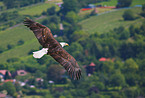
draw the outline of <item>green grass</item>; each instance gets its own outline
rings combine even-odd
[[[46,3],[42,3],[32,6],[22,8],[19,12],[20,15],[33,15],[31,16],[35,15],[39,15],[44,11],[45,11],[49,8],[53,6],[57,6],[55,4],[51,3],[52,4]],[[57,9],[58,11],[58,6]]]
[[[26,41],[31,40],[34,36],[32,32],[28,29],[22,25],[11,29],[6,29],[5,31],[1,31],[0,34],[0,44],[2,48],[6,48],[8,44],[15,45],[20,39]]]
[[[106,6],[104,5],[109,6],[116,6],[117,4],[117,0],[112,0],[108,1],[99,3],[96,3],[96,5],[99,5]]]
[[[0,2],[0,6],[3,6],[4,5],[3,2]]]
[[[96,5],[100,5],[100,4],[104,6],[104,5],[109,6],[116,6],[117,4],[117,0],[112,0],[108,1],[99,3],[96,3]],[[138,5],[140,5],[145,4],[145,0],[133,0],[131,6]]]
[[[145,0],[133,0],[133,1],[131,5],[132,6],[136,5],[140,5],[145,4]]]
[[[132,24],[139,24],[141,23],[143,19],[141,18],[137,19],[134,21],[124,21],[122,17],[123,13],[126,9],[122,9],[122,10],[115,11],[108,13],[97,16],[94,16],[89,18],[85,20],[80,22],[80,24],[81,24],[84,31],[88,33],[92,33],[97,32],[101,33],[105,32],[109,32],[111,30],[120,26],[128,27]],[[141,8],[133,8],[131,9],[134,13],[139,14],[141,12]]]
[[[40,45],[32,32],[28,29],[22,25],[17,27],[16,27],[12,29],[8,29],[2,32],[0,32],[0,46],[6,50],[4,51],[4,52],[0,54],[0,62],[5,62],[7,59],[15,57],[19,58],[20,57],[28,56],[28,52],[32,49],[38,49]],[[10,45],[14,45],[14,48],[10,49],[11,50],[7,50],[6,51],[7,47],[8,43]],[[19,46],[18,47],[17,43],[19,40],[23,40],[24,42],[24,44]]]
[[[37,3],[39,4],[34,4],[29,6],[23,7],[19,9],[14,9],[16,8],[5,10],[7,11],[1,11],[0,13],[4,12],[8,12],[19,11],[17,12],[21,15],[31,15],[32,16],[37,15],[41,15],[42,12],[47,10],[49,8],[53,6],[55,6],[57,11],[58,9],[59,11],[59,7],[57,6],[53,3]]]

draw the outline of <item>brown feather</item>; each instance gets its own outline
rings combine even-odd
[[[63,49],[57,40],[55,40],[50,30],[50,29],[45,26],[33,21],[32,20],[27,18],[24,22],[24,25],[31,29],[38,40],[39,42],[43,47],[44,48],[49,48],[48,50],[48,54],[51,56],[64,67],[72,79],[72,76],[74,80],[77,79],[77,80],[80,79],[81,75],[81,70],[78,64],[74,58],[66,51]]]

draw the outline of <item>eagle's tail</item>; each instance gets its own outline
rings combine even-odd
[[[44,48],[38,51],[34,52],[33,53],[33,57],[35,58],[39,58],[43,57],[43,55],[47,54],[48,50],[48,48]]]

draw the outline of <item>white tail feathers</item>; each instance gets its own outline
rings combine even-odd
[[[33,57],[35,58],[39,58],[43,57],[43,55],[47,54],[48,50],[48,48],[42,48],[41,50],[34,52],[33,53]]]

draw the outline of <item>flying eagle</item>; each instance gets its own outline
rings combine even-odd
[[[27,17],[24,21],[24,25],[31,29],[38,40],[41,45],[42,45],[43,49],[47,49],[45,50],[47,54],[51,56],[64,67],[70,76],[70,77],[74,79],[74,80],[77,79],[77,80],[80,79],[81,75],[81,70],[78,64],[74,58],[66,51],[65,51],[57,40],[55,40],[52,34],[50,29],[47,27],[28,18]]]

